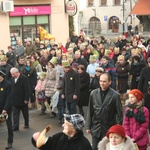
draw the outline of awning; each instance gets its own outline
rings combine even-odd
[[[132,10],[130,14],[131,15],[135,14],[140,16],[149,15],[150,15],[150,0],[139,0],[136,4]]]

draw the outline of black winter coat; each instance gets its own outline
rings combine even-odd
[[[80,74],[80,95],[78,105],[81,106],[88,106],[89,98],[89,94],[90,94],[89,90],[90,78],[89,74],[86,72],[82,72],[84,73]]]
[[[16,84],[14,78],[11,79],[11,82],[13,86],[13,91],[12,102],[13,106],[23,106],[27,105],[23,102],[26,101],[24,100],[29,101],[29,91],[30,87],[28,78],[24,75],[22,74],[20,74],[19,79],[18,77]]]
[[[73,96],[73,95],[77,95],[78,99],[79,98],[80,90],[80,77],[78,73],[72,69],[70,69],[68,73],[66,73],[64,77],[64,81],[62,89],[62,94],[66,95],[65,96],[65,99],[67,103],[70,103],[74,101]],[[77,98],[76,100],[78,100]]]
[[[139,62],[136,64],[135,65],[133,61],[131,64],[131,69],[130,73],[132,76],[131,85],[131,89],[137,89],[138,88],[138,84],[140,77],[141,70],[145,67],[146,67],[146,65],[144,61],[141,61]]]
[[[82,131],[78,131],[76,135],[74,137],[70,138],[62,132],[56,134],[51,137],[49,137],[47,142],[39,149],[44,150],[92,150],[91,144],[90,143],[86,137],[84,136]],[[33,138],[32,139],[32,143],[35,147],[36,145],[36,144]]]
[[[141,72],[140,77],[138,88],[144,95],[146,94],[149,86],[148,82],[150,82],[150,67],[146,67],[144,68],[143,68]]]
[[[1,82],[0,83],[0,111],[5,110],[8,112],[10,109],[11,111],[12,105],[12,86],[10,82],[9,82],[5,79]]]
[[[108,92],[105,97],[104,100],[104,102],[102,102],[102,100],[100,92],[100,88],[93,90],[90,95],[89,102],[89,104],[87,112],[86,124],[86,128],[87,130],[91,130],[91,133],[93,137],[97,137],[102,139],[106,134],[106,133],[111,126],[117,124],[122,124],[123,117],[122,104],[121,106],[120,94],[111,88],[109,88]]]

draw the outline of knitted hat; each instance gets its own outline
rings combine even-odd
[[[67,60],[62,60],[62,66],[65,67],[69,67],[70,65],[69,61]]]
[[[109,138],[109,134],[111,133],[115,133],[119,135],[120,135],[125,138],[126,136],[125,135],[125,131],[124,127],[120,126],[122,125],[117,124],[115,125],[114,125],[110,128],[106,134],[107,138]]]
[[[129,94],[133,94],[137,99],[139,101],[137,102],[142,101],[143,97],[143,93],[139,90],[138,89],[134,89],[130,91]]]
[[[82,128],[83,128],[85,124],[85,120],[84,120],[83,116],[82,116],[79,114],[74,114],[70,115],[64,114],[64,119],[70,123],[72,124],[75,129],[82,130]]]
[[[56,57],[52,57],[52,58],[49,62],[54,65],[57,64],[58,58]]]
[[[79,63],[72,63],[71,67],[72,65],[72,67],[77,69],[79,65],[77,64]]]
[[[5,77],[6,75],[6,70],[4,69],[0,69],[0,75],[1,77]]]

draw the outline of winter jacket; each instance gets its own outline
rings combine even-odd
[[[145,107],[143,107],[142,110],[143,114],[144,112],[145,121],[144,123],[140,123],[135,120],[135,117],[132,117],[130,118],[125,115],[124,119],[123,127],[124,125],[126,135],[127,135],[131,138],[135,139],[135,143],[136,142],[138,146],[143,146],[147,145],[149,141],[148,137],[148,133],[149,117],[149,112],[147,108]],[[139,111],[137,109],[133,109],[134,114],[135,114]],[[127,107],[125,110],[125,114],[127,114],[126,113],[129,108]]]
[[[52,68],[47,70],[46,81],[45,90],[45,94],[47,97],[51,97],[57,90],[57,86],[59,85],[59,75],[60,77],[59,73],[60,74],[58,69],[55,67],[56,68]]]
[[[98,150],[111,150],[109,144],[109,139],[106,137],[105,137],[99,142],[98,146]],[[126,136],[126,140],[125,140],[123,149],[121,150],[135,150],[135,148],[134,144],[129,136]]]
[[[74,137],[70,138],[62,132],[56,134],[51,137],[49,137],[47,142],[41,147],[39,148],[42,150],[92,150],[91,144],[90,143],[86,137],[85,138],[82,131],[78,131],[76,135]],[[36,144],[33,138],[32,139],[32,143],[35,147]]]

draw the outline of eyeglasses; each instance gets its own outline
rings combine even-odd
[[[103,73],[103,71],[96,70],[96,72]]]

